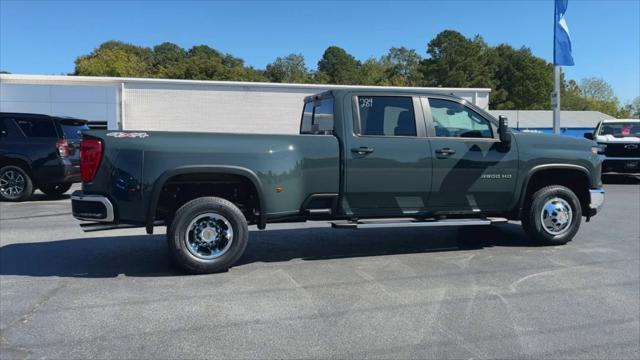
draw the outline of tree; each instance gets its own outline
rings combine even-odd
[[[358,76],[359,72],[360,62],[356,60],[353,56],[349,54],[342,48],[334,46],[330,46],[325,51],[322,57],[318,63],[318,72],[324,76],[329,83],[336,84],[358,84],[359,82]]]
[[[359,83],[363,85],[367,85],[384,86],[391,85],[388,75],[388,63],[374,58],[370,58],[363,62],[359,68],[359,76],[358,74]]]
[[[640,96],[637,96],[629,105],[629,111],[632,117],[636,118],[640,118]]]
[[[619,104],[618,100],[614,97],[610,100],[602,100],[590,98],[583,96],[583,91],[579,85],[573,80],[565,81],[564,76],[561,77],[561,104],[562,110],[593,111],[598,111],[617,118],[622,118],[629,117],[630,113],[629,109]]]
[[[147,61],[151,52],[150,49],[143,48],[115,41],[110,41],[104,43],[90,54],[85,56],[78,57],[75,62],[75,75],[98,76],[127,77],[139,77],[148,75],[148,68]]]
[[[458,32],[450,30],[444,30],[428,43],[427,52],[429,56],[423,63],[423,72],[426,85],[431,86],[458,87],[494,87],[492,65],[490,54],[490,48],[478,34],[472,39],[468,39]]]
[[[542,59],[533,55],[530,49],[524,47],[518,50],[506,44],[502,44],[492,49],[492,54],[494,65],[493,82],[495,86],[491,94],[491,107],[495,109],[520,109],[524,110],[535,109],[548,109],[550,105],[550,96],[553,86],[553,80],[552,76],[553,66]]]
[[[151,48],[141,47],[116,41],[109,41],[102,44],[88,55],[81,56],[76,59],[75,75],[103,76],[142,77],[212,80],[259,81],[266,81],[262,72],[251,67],[246,67],[243,60],[228,54],[222,53],[206,45],[195,46],[187,51],[175,44],[166,42]]]
[[[184,49],[173,43],[166,42],[159,45],[153,46],[152,64],[154,76],[161,78],[176,78],[181,79],[185,78],[183,62],[186,57],[186,52]]]
[[[421,56],[413,49],[408,49],[404,47],[398,48],[392,47],[387,55],[383,57],[382,61],[387,73],[388,81],[391,85],[402,86],[417,86],[421,85],[423,79],[423,75],[420,68]]]
[[[617,101],[616,97],[614,96],[614,92],[610,85],[606,81],[600,78],[593,77],[589,78],[581,79],[580,85],[581,95],[588,99],[604,101]]]
[[[305,64],[304,57],[300,54],[290,54],[285,57],[278,57],[274,62],[267,65],[266,68],[265,74],[268,79],[273,82],[286,83],[305,83],[310,81],[310,73]]]

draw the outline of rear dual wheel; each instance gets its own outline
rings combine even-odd
[[[211,273],[225,271],[235,263],[242,255],[247,245],[249,232],[247,222],[242,212],[232,203],[224,199],[215,197],[202,197],[191,201],[182,206],[176,213],[167,231],[168,243],[174,259],[179,266],[192,273]]]

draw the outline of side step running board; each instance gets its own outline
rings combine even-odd
[[[128,224],[120,224],[97,222],[90,223],[81,223],[80,225],[81,229],[85,232],[89,232],[109,230],[118,229],[124,229],[144,227],[144,225]],[[164,225],[164,221],[154,221],[154,226]]]
[[[332,222],[332,228],[341,229],[383,228],[404,227],[423,227],[446,226],[468,226],[472,225],[476,226],[481,225],[489,225],[509,222],[504,218],[473,218],[471,219],[453,219],[431,220],[418,220],[396,219],[366,220],[361,220],[356,222],[352,221],[340,221]]]

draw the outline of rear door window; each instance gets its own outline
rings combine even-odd
[[[358,104],[360,124],[360,135],[387,136],[417,136],[415,114],[414,112],[413,101],[411,97],[390,96],[360,96],[358,99]]]
[[[24,117],[22,118],[17,118],[16,120],[18,125],[22,131],[27,137],[32,138],[57,138],[58,136],[56,129],[52,120],[48,118],[34,118]]]
[[[0,141],[5,140],[19,140],[24,138],[21,131],[17,126],[13,118],[0,118]]]

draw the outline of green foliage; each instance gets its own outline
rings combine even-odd
[[[553,88],[553,66],[542,59],[532,55],[530,49],[524,48],[517,50],[503,43],[492,50],[495,89],[492,93],[490,98],[491,102],[490,106],[495,109],[510,109],[535,110],[548,109],[550,105],[550,94]]]
[[[413,49],[408,49],[404,47],[396,48],[395,47],[390,49],[388,54],[381,61],[386,68],[385,72],[387,76],[388,83],[395,86],[420,86],[423,82],[423,75],[421,69],[421,65],[422,57]]]
[[[439,87],[480,87],[493,88],[495,84],[493,77],[491,52],[489,47],[478,34],[472,39],[468,39],[458,32],[450,30],[444,30],[428,43],[427,52],[430,57],[423,62],[423,70],[425,85]]]
[[[607,82],[600,78],[590,77],[592,78],[586,78],[581,80],[580,85],[580,92],[582,96],[588,99],[594,100],[607,101],[617,101],[614,95],[614,92],[610,85]]]
[[[151,54],[150,49],[136,46],[117,41],[109,41],[102,44],[90,54],[78,57],[75,62],[76,66],[75,75],[102,76],[119,76],[124,77],[145,76],[149,75],[147,62]]]
[[[283,83],[306,83],[311,81],[311,76],[310,72],[306,66],[303,55],[299,54],[290,54],[285,57],[278,57],[274,62],[267,65],[266,68],[265,74],[269,81]]]
[[[325,51],[322,57],[318,63],[318,72],[332,84],[359,84],[359,72],[360,62],[351,55],[347,53],[344,49],[334,46],[330,46]]]
[[[640,96],[637,96],[631,103],[626,105],[625,107],[633,118],[640,118]]]
[[[134,77],[147,77],[183,79],[246,81],[265,81],[291,83],[343,84],[389,86],[466,87],[492,88],[490,107],[494,109],[551,109],[550,97],[553,85],[553,65],[535,55],[527,48],[515,49],[509,45],[489,46],[479,35],[469,38],[456,31],[444,30],[428,43],[424,59],[416,50],[403,47],[392,47],[386,55],[361,62],[342,48],[335,46],[328,47],[317,64],[317,71],[312,71],[306,66],[303,54],[292,54],[277,58],[262,71],[245,65],[243,60],[205,45],[184,49],[175,44],[166,42],[150,48],[137,46],[117,41],[106,41],[89,54],[76,58],[75,75]],[[621,106],[609,84],[598,78],[583,79],[580,83],[562,78],[561,103],[564,110],[591,110],[600,111],[616,117],[640,116],[640,97],[631,103]]]
[[[630,117],[629,110],[624,107],[619,106],[618,100],[614,97],[608,100],[604,99],[596,99],[583,96],[583,89],[577,84],[575,80],[570,80],[565,82],[563,78],[561,89],[561,106],[562,110],[586,110],[599,111],[617,118]],[[584,84],[584,80],[580,82]]]
[[[388,71],[389,65],[383,61],[374,58],[370,58],[361,64],[358,77],[361,85],[383,86],[387,86],[392,84],[389,78]]]
[[[244,67],[244,61],[231,55],[222,53],[205,45],[194,46],[187,51],[174,44],[166,42],[151,48],[137,46],[116,41],[109,41],[102,44],[89,55],[81,56],[76,59],[75,75],[129,77],[147,77],[210,80],[263,81],[267,80],[261,72],[250,67]]]

